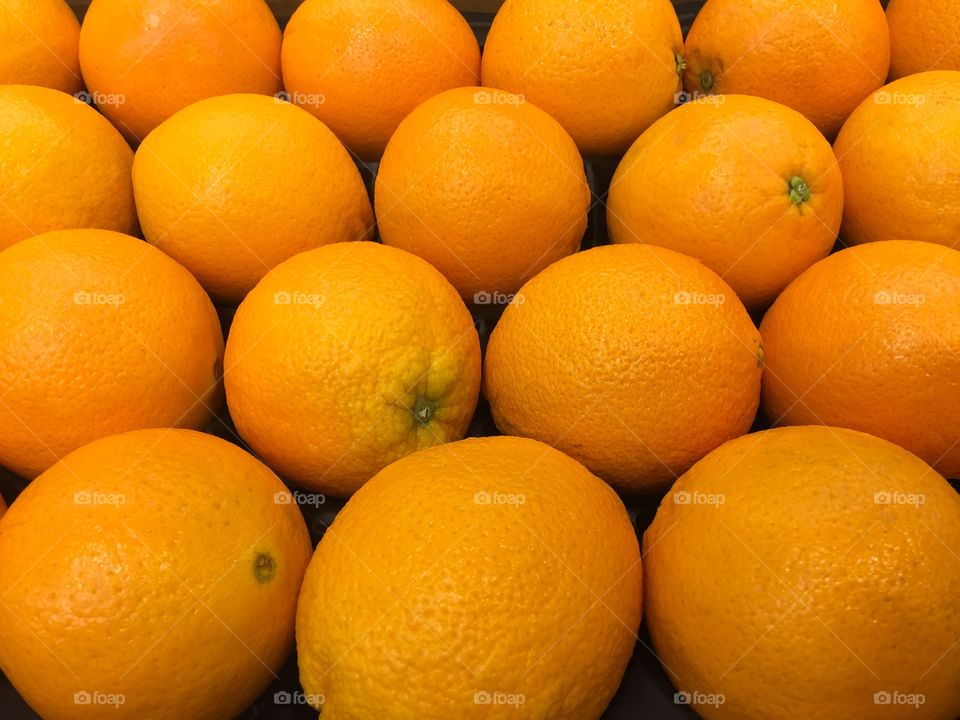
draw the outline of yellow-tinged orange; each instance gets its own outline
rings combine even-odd
[[[64,0],[0,0],[0,84],[18,84],[48,87],[72,94],[83,88],[78,55],[80,24],[70,7]]]
[[[241,449],[215,437],[187,430],[152,429],[103,438],[72,453],[29,485],[0,522],[0,667],[20,693],[42,717],[60,720],[101,717],[135,720],[210,720],[237,716],[271,682],[284,663],[292,645],[297,595],[312,548],[304,521],[285,486],[266,467]]]
[[[225,362],[225,380],[229,409],[241,437],[278,473],[297,484],[337,496],[349,496],[386,464],[417,450],[464,436],[476,405],[480,380],[480,342],[470,314],[452,286],[430,264],[404,251],[371,242],[335,243],[297,255],[276,267],[251,291],[238,309],[228,339]]]
[[[603,0],[591,3],[574,0],[507,0],[498,11],[486,40],[482,62],[482,84],[521,95],[554,116],[572,136],[583,153],[594,155],[613,155],[623,152],[651,123],[674,107],[681,84],[683,44],[681,29],[674,7],[669,0]]]
[[[280,66],[281,32],[268,4],[260,0],[93,0],[86,12],[80,35],[80,62],[84,79],[99,108],[131,142],[140,142],[155,127],[181,109],[204,98],[233,93],[277,94],[282,87]]]
[[[217,314],[203,289],[187,271],[151,245],[125,235],[101,230],[65,230],[32,237],[0,253],[0,382],[0,463],[26,479],[36,476],[72,450],[104,436],[133,429],[172,426],[198,428],[206,424],[223,401],[220,381],[223,341]]]
[[[528,279],[553,262],[577,250],[586,229],[590,195],[581,158],[572,139],[554,119],[519,96],[488,89],[465,88],[448,91],[425,102],[405,119],[391,140],[379,168],[374,199],[382,242],[418,254],[439,269],[468,301],[487,304],[514,292]]]
[[[933,71],[909,76],[893,82],[878,91],[860,105],[845,124],[834,145],[844,179],[845,205],[841,236],[849,244],[904,238],[955,246],[960,244],[960,71]]]
[[[305,111],[278,99],[249,94],[221,96],[200,101],[176,113],[149,135],[136,152],[133,174],[137,206],[145,238],[189,269],[216,299],[236,305],[269,269],[297,253],[333,242],[368,239],[373,229],[373,215],[367,193],[355,163],[331,131]]]
[[[592,471],[625,492],[662,488],[716,446],[749,430],[758,405],[763,358],[759,333],[731,288],[713,272],[692,258],[651,245],[624,244],[594,248],[557,262],[524,285],[504,313],[489,339],[484,366],[484,390],[497,426],[503,433],[532,437],[552,445],[584,463]]]
[[[956,411],[960,378],[960,252],[934,244],[908,241],[886,241],[846,249],[815,265],[789,286],[767,313],[761,326],[767,362],[763,383],[763,406],[771,421],[790,425],[821,424],[847,427],[877,435],[908,449],[949,477],[960,478],[960,419]]]
[[[827,427],[789,427],[754,434],[728,442],[695,465],[667,494],[643,540],[646,618],[655,650],[678,690],[688,693],[698,714],[707,720],[778,720],[855,718],[859,720],[945,720],[960,715],[960,614],[955,609],[960,590],[960,495],[939,475],[919,459],[895,445],[863,433]]]
[[[4,148],[0,158],[0,251],[27,237],[52,230],[93,227],[129,233],[136,233],[137,223],[131,180],[133,152],[105,118],[80,100],[53,89],[20,85],[0,85],[0,137],[4,137]]]
[[[806,0],[800,3],[789,0],[707,0],[699,12],[686,38],[684,84],[687,91],[696,94],[742,94],[757,95],[782,103],[804,114],[830,139],[834,138],[845,120],[861,102],[886,81],[890,63],[890,39],[883,8],[879,0]]]
[[[378,160],[394,131],[406,115],[427,99],[450,88],[478,85],[481,53],[476,39],[464,17],[447,0],[396,0],[386,3],[379,0],[306,0],[295,12],[285,30],[282,52],[283,79],[291,100],[323,120],[351,150],[366,160]]]
[[[891,38],[891,57],[890,78],[897,79],[911,74],[933,70],[960,70],[960,5],[953,0],[890,0],[886,13]]]
[[[842,217],[843,185],[837,161],[828,142],[808,120],[794,110],[762,98],[740,95],[702,97],[662,117],[637,140],[620,164],[610,186],[607,202],[607,226],[613,242],[647,243],[672,249],[701,260],[728,282],[749,309],[764,307],[805,269],[828,254],[835,243]]]
[[[308,697],[328,720],[419,720],[423,718],[597,720],[617,688],[635,644],[642,611],[642,573],[637,538],[621,501],[610,488],[572,459],[528,438],[497,437],[465,440],[418,452],[390,465],[363,487],[349,502],[325,534],[309,566],[299,600],[296,631],[301,682]]]

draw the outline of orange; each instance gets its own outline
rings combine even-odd
[[[296,633],[301,682],[308,698],[326,701],[312,703],[332,720],[451,718],[542,718],[546,720],[597,720],[615,692],[635,644],[642,608],[642,571],[637,538],[617,494],[578,463],[537,441],[499,437],[467,440],[421,451],[386,467],[353,497],[325,534],[309,566],[298,605]]]
[[[291,101],[305,108],[326,123],[352,151],[367,160],[379,159],[390,137],[406,115],[430,97],[450,88],[478,85],[481,53],[476,39],[464,17],[446,0],[397,0],[387,3],[377,0],[306,0],[295,12],[285,30],[282,52],[283,79]]]
[[[80,38],[80,62],[86,84],[99,108],[131,142],[140,142],[154,128],[183,107],[205,98],[232,93],[277,94],[281,89],[280,53],[281,32],[265,0],[93,0],[85,15]]]
[[[0,496],[0,519],[4,515],[7,509],[7,506],[2,496]]]
[[[731,95],[702,98],[684,105],[657,122],[640,137],[621,162],[611,184],[607,202],[607,226],[613,242],[640,242],[666,247],[697,258],[728,282],[748,308],[762,308],[807,267],[826,256],[834,245],[841,222],[843,202],[842,178],[830,145],[808,120],[789,108],[761,98]]]
[[[888,241],[849,248],[817,264],[795,281],[774,304],[760,326],[768,359],[763,388],[763,406],[772,421],[789,425],[824,424],[853,428],[885,438],[912,451],[948,477],[960,477],[960,419],[955,410],[960,375],[960,253],[928,242]]]
[[[650,124],[673,108],[681,86],[678,74],[682,68],[683,41],[679,21],[670,0],[604,0],[587,4],[577,0],[507,0],[497,12],[485,44],[481,75],[483,84],[521,95],[559,120],[585,154],[610,155],[622,153]]]
[[[144,237],[189,269],[215,298],[233,304],[238,303],[269,269],[295,254],[327,243],[368,238],[372,234],[373,214],[360,174],[346,150],[323,124],[304,111],[286,102],[260,95],[230,95],[203,100],[180,111],[159,126],[138,148],[134,166],[134,187]]]
[[[229,408],[241,437],[274,469],[292,482],[333,495],[348,496],[387,464],[418,449],[461,438],[467,430],[477,400],[480,378],[480,341],[468,311],[454,290],[432,266],[408,253],[372,242],[330,244],[298,255],[277,266],[250,292],[236,313],[227,343],[225,378]]]
[[[841,234],[846,243],[855,244],[883,240],[906,238],[955,246],[960,242],[960,152],[960,71],[936,71],[909,76],[891,83],[866,100],[850,117],[834,144],[844,180],[845,206]]]
[[[130,233],[136,232],[137,222],[131,182],[132,151],[106,119],[81,101],[55,90],[32,86],[0,85],[0,137],[4,138],[4,150],[0,160],[0,251],[27,237],[51,230],[94,227]]]
[[[705,720],[777,720],[854,718],[864,720],[956,718],[960,712],[960,616],[955,609],[960,590],[960,497],[942,477],[913,455],[892,444],[863,433],[826,427],[793,427],[757,433],[728,442],[698,463],[673,486],[643,538],[646,618],[657,655],[693,709]]]
[[[861,101],[886,82],[890,61],[889,33],[882,5],[876,0],[809,0],[801,3],[783,0],[706,0],[687,35],[684,85],[687,91],[696,94],[742,94],[757,95],[782,103],[804,114],[830,139],[836,135],[844,121]]]
[[[64,0],[0,0],[0,84],[15,84],[44,86],[72,94],[79,92],[83,88],[78,56],[80,25],[74,13]]]
[[[960,5],[950,0],[891,0],[887,7],[886,15],[890,31],[891,45],[891,80],[912,74],[932,70],[960,70],[960,43],[956,43],[960,35]]]
[[[296,598],[312,550],[304,520],[283,484],[260,462],[226,441],[193,431],[156,429],[125,433],[96,441],[67,456],[26,488],[0,524],[0,668],[39,715],[48,718],[106,717],[162,720],[234,718],[274,679],[292,647]]]
[[[580,460],[592,471],[626,492],[661,488],[716,446],[749,430],[759,402],[762,356],[759,333],[730,287],[696,260],[672,251],[648,245],[628,244],[595,248],[557,262],[528,282],[508,306],[489,339],[484,370],[484,390],[498,428],[505,433],[540,439]]]
[[[0,254],[0,348],[0,388],[0,463],[23,477],[33,478],[69,452],[93,440],[122,431],[153,427],[200,427],[208,422],[221,403],[220,368],[224,344],[216,312],[200,286],[186,270],[147,243],[120,234],[101,230],[74,230],[48,233],[23,241]]]
[[[487,304],[504,294],[514,293],[521,284],[552,262],[577,250],[586,228],[590,197],[582,160],[572,139],[554,119],[518,96],[491,90],[463,88],[440,94],[417,108],[399,127],[385,153],[377,176],[375,200],[380,233],[385,244],[396,246],[425,258],[445,275],[465,299]]]

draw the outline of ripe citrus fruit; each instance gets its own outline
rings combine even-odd
[[[129,236],[102,230],[56,231],[31,238],[0,253],[0,337],[0,387],[5,388],[0,402],[0,463],[26,478],[32,478],[72,450],[98,438],[123,431],[151,427],[202,427],[221,403],[220,368],[224,344],[216,312],[202,288],[188,272],[158,250]]]
[[[643,538],[647,621],[658,657],[701,717],[713,720],[794,720],[798,718],[917,719],[932,720],[957,717],[960,712],[960,615],[955,610],[960,587],[960,497],[943,478],[915,456],[890,443],[860,432],[824,427],[798,427],[771,430],[732,440],[701,460],[672,487]]]
[[[672,251],[648,245],[628,244],[595,248],[557,262],[528,282],[508,307],[492,333],[486,353],[484,387],[497,427],[505,433],[537,438],[569,454],[625,492],[661,488],[720,443],[749,431],[758,405],[762,362],[759,333],[730,287],[696,260]]]
[[[935,71],[909,76],[893,82],[867,99],[849,118],[834,145],[844,179],[845,205],[841,236],[850,244],[905,238],[956,246],[960,243],[960,155],[956,150],[960,145],[960,71]]]
[[[515,95],[485,89],[463,88],[448,91],[427,101],[405,119],[389,143],[377,176],[375,201],[382,242],[418,254],[439,269],[466,299],[488,303],[495,295],[514,293],[522,283],[552,262],[577,250],[586,228],[590,197],[582,160],[572,139],[552,117]]]
[[[612,181],[607,202],[607,225],[613,242],[638,242],[662,246],[698,258],[728,282],[748,308],[762,308],[807,267],[826,256],[834,245],[841,222],[843,202],[842,178],[830,145],[805,117],[785,106],[757,97],[730,95],[693,101],[660,119],[637,140],[622,161]]]
[[[475,409],[480,379],[479,339],[470,315],[455,291],[433,267],[409,253],[370,242],[332,244],[294,256],[270,271],[239,306],[229,336],[224,366],[229,409],[241,436],[275,470],[300,485],[347,497],[387,464],[413,451],[463,437]]]
[[[80,62],[86,84],[103,113],[132,141],[139,142],[156,126],[182,108],[204,98],[233,93],[277,94],[281,88],[280,54],[281,32],[265,0],[93,0],[85,15],[80,38]]]
[[[131,233],[136,232],[137,222],[131,180],[132,151],[106,119],[81,101],[55,90],[33,86],[0,85],[0,134],[4,139],[4,148],[0,160],[0,251],[27,237],[51,230],[96,227]]]
[[[18,84],[48,87],[72,94],[81,90],[83,86],[78,56],[80,25],[74,13],[64,0],[1,0],[0,5],[0,84]]]
[[[282,52],[283,79],[291,101],[304,107],[326,123],[350,149],[368,161],[380,158],[390,137],[405,116],[430,97],[450,88],[478,85],[481,51],[465,18],[446,0],[402,0],[386,3],[375,0],[307,0],[297,8],[285,31]]]
[[[616,690],[633,649],[641,616],[642,574],[637,538],[621,501],[611,489],[574,460],[536,441],[498,436],[466,440],[421,451],[386,467],[353,497],[325,534],[308,568],[298,605],[296,633],[301,682],[308,698],[323,699],[323,715],[337,720],[519,717],[558,720],[597,720]]]
[[[960,372],[960,252],[928,243],[889,240],[844,250],[815,265],[794,282],[771,307],[761,326],[767,360],[762,401],[771,421],[792,425],[821,424],[848,427],[876,435],[905,447],[949,477],[960,477],[960,418],[955,411]]]
[[[559,120],[585,154],[611,155],[623,152],[650,124],[673,108],[681,86],[678,74],[682,66],[683,41],[680,24],[670,0],[604,0],[587,6],[579,0],[507,0],[497,13],[485,44],[481,72],[482,84],[521,95]]]
[[[45,718],[106,717],[167,720],[235,717],[270,683],[283,664],[292,645],[297,595],[312,546],[301,514],[284,486],[265,466],[240,449],[218,438],[187,430],[152,429],[105,437],[73,452],[28,486],[0,523],[0,668],[34,709]]]
[[[804,114],[830,139],[834,137],[849,114],[869,95],[886,82],[890,61],[889,33],[882,5],[876,0],[810,0],[801,4],[790,0],[707,0],[694,21],[686,40],[685,89],[693,94],[742,94],[757,95],[782,103]]]
[[[355,164],[333,133],[308,113],[288,103],[261,95],[230,95],[203,100],[180,111],[153,131],[137,150],[133,172],[135,193],[144,237],[189,269],[215,298],[236,305],[269,269],[295,254],[331,242],[367,239],[372,233],[373,215],[367,193]]]
[[[960,70],[960,45],[957,41],[960,36],[960,5],[952,0],[890,0],[886,13],[891,39],[891,79],[897,79],[911,74],[933,70]]]

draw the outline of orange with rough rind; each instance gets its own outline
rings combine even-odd
[[[886,13],[891,38],[891,58],[890,79],[896,79],[912,74],[934,70],[960,70],[960,12],[960,5],[952,0],[890,0]]]
[[[79,92],[83,88],[78,55],[80,24],[68,4],[63,0],[1,0],[0,5],[0,84],[33,85],[47,87],[71,94]]]

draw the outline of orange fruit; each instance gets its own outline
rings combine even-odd
[[[23,477],[32,478],[72,450],[101,437],[128,430],[153,427],[200,427],[208,422],[221,403],[220,373],[223,340],[216,312],[202,288],[188,272],[155,248],[134,238],[103,230],[68,230],[32,237],[0,253],[0,348],[0,388],[0,463]]]
[[[225,380],[230,413],[241,436],[274,470],[295,483],[333,495],[348,496],[387,464],[413,451],[463,437],[475,408],[480,382],[480,343],[470,315],[452,287],[430,265],[411,254],[375,243],[335,243],[300,254],[278,265],[251,291],[237,311],[227,342]]]
[[[130,233],[136,232],[137,222],[131,182],[132,151],[107,120],[82,102],[61,92],[41,87],[0,85],[0,134],[6,143],[0,161],[0,250],[28,237],[51,230],[94,227]]]
[[[535,441],[507,436],[464,440],[418,452],[385,468],[355,495],[325,533],[308,568],[298,605],[296,634],[301,681],[308,699],[324,699],[322,714],[338,720],[448,718],[549,718],[553,720],[597,720],[614,694],[635,645],[642,607],[642,570],[637,539],[621,501],[610,488],[569,457]]]
[[[507,0],[497,13],[485,43],[481,75],[483,84],[521,95],[559,120],[585,154],[610,155],[622,153],[650,124],[673,108],[681,86],[678,74],[682,67],[683,39],[677,15],[670,0],[605,0],[587,5],[579,0]]]
[[[732,290],[717,275],[692,258],[655,246],[627,244],[599,247],[559,261],[528,282],[505,311],[489,339],[484,370],[484,390],[498,428],[505,433],[537,438],[565,452],[623,491],[639,491],[663,487],[718,444],[749,431],[759,400],[762,359],[759,334]]]
[[[397,0],[387,3],[376,0],[307,0],[297,8],[285,30],[282,52],[283,79],[291,101],[310,111],[329,126],[352,151],[368,161],[379,158],[394,131],[406,115],[426,99],[450,88],[478,85],[481,50],[465,18],[447,0]]]
[[[265,466],[240,449],[216,437],[186,430],[152,429],[102,438],[68,455],[27,487],[0,523],[0,667],[21,694],[45,718],[106,717],[166,720],[236,717],[271,682],[284,663],[292,645],[297,595],[311,551],[309,536],[300,512],[284,486]]]
[[[80,91],[83,87],[78,56],[80,24],[68,4],[62,0],[0,0],[0,84],[16,84],[48,87],[72,94]]]
[[[281,31],[265,0],[93,0],[85,15],[80,38],[80,63],[86,83],[100,109],[130,141],[139,142],[155,127],[181,109],[204,98],[234,93],[277,94],[281,89],[280,53]]]
[[[801,3],[784,0],[707,0],[695,19],[686,39],[686,63],[684,85],[687,91],[696,94],[741,94],[758,95],[789,106],[805,115],[830,139],[836,135],[844,121],[861,102],[886,81],[890,62],[889,33],[882,5],[876,0],[811,0]]]
[[[932,244],[907,241],[885,241],[844,250],[813,266],[785,291],[766,314],[761,327],[767,361],[763,387],[763,406],[772,421],[789,425],[822,424],[847,427],[877,435],[905,447],[949,477],[960,477],[960,420],[954,410],[960,370],[960,252]]]
[[[558,259],[577,250],[586,228],[590,195],[581,158],[572,139],[552,117],[515,95],[483,89],[462,88],[448,91],[424,103],[406,118],[391,140],[382,160],[376,184],[375,203],[382,242],[418,254],[439,269],[466,299],[489,303],[495,295],[514,293],[524,281]]]
[[[891,43],[891,58],[890,77],[896,79],[911,74],[933,70],[960,70],[960,45],[956,42],[960,34],[960,5],[950,0],[891,0],[887,6],[886,15],[889,27]]]
[[[731,95],[700,99],[686,104],[658,121],[639,138],[621,162],[611,184],[607,202],[607,225],[612,241],[646,243],[666,247],[697,258],[728,282],[748,308],[762,308],[807,267],[826,256],[834,245],[841,222],[843,202],[842,178],[830,145],[807,119],[789,108],[758,97]]]
[[[793,427],[757,433],[728,442],[698,463],[673,486],[644,537],[646,619],[657,655],[699,716],[711,720],[793,720],[797,718],[924,719],[956,718],[960,712],[960,616],[955,609],[960,590],[960,497],[942,477],[913,455],[886,441],[855,431],[825,427]]]
[[[357,167],[333,133],[309,114],[288,103],[261,95],[230,95],[203,100],[180,111],[153,131],[137,150],[134,166],[134,186],[144,237],[189,269],[215,298],[236,305],[269,269],[295,254],[331,242],[367,239],[373,232],[373,212]]]
[[[935,71],[906,77],[891,83],[866,100],[849,118],[834,145],[844,180],[845,204],[841,236],[849,244],[904,238],[956,246],[960,240],[960,156],[955,148],[960,148],[960,71]]]

